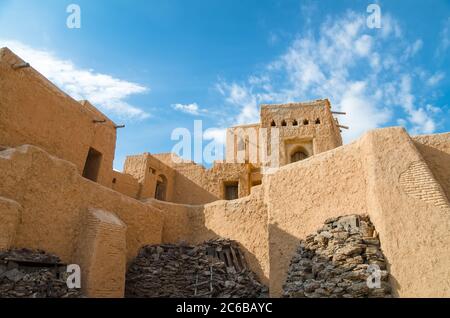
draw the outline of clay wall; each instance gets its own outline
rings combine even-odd
[[[353,214],[365,214],[369,215],[378,231],[391,275],[394,295],[404,297],[450,296],[450,283],[443,277],[450,277],[450,268],[448,258],[441,256],[450,254],[450,209],[442,188],[436,180],[411,139],[402,128],[390,128],[371,131],[354,143],[315,156],[306,160],[283,167],[265,180],[265,191],[269,214],[269,231],[271,296],[279,296],[285,277],[288,264],[299,241],[317,230],[327,218]]]
[[[448,199],[450,199],[450,133],[442,133],[444,134],[425,135],[412,137],[417,148],[422,155],[428,166],[431,170],[434,176],[443,188]]]
[[[157,244],[161,242],[163,219],[159,210],[145,205],[141,202],[81,177],[74,165],[68,162],[51,156],[42,150],[33,146],[23,146],[0,151],[0,172],[3,177],[0,183],[0,196],[16,202],[11,208],[5,209],[9,220],[19,205],[20,209],[19,223],[11,246],[19,248],[24,247],[35,249],[42,249],[60,256],[65,263],[76,263],[75,252],[79,244],[87,211],[91,208],[104,210],[113,215],[126,225],[126,259],[129,261],[134,258],[139,248],[146,244]],[[14,222],[10,221],[8,229],[13,227]]]
[[[86,101],[77,102],[59,89],[31,67],[26,68],[14,69],[12,65],[19,65],[24,62],[7,48],[2,48],[0,54],[0,145],[12,147],[28,144],[37,146],[58,157],[69,161],[75,164],[80,175],[82,173],[91,147],[102,154],[102,158],[97,181],[106,186],[110,186],[115,148],[116,134],[115,124]],[[104,123],[93,123],[94,120],[105,121]]]

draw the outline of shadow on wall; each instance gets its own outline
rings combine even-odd
[[[450,201],[450,154],[440,150],[436,148],[419,142],[414,142],[415,145],[423,157],[431,171],[433,175],[442,187],[446,195],[448,200]]]
[[[282,286],[286,280],[288,270],[290,261],[294,255],[299,244],[300,244],[301,240],[279,228],[277,223],[269,224],[269,242],[270,282],[269,287],[270,297],[274,297],[277,298],[282,296]]]
[[[269,283],[269,279],[264,273],[264,271],[257,256],[242,244],[242,240],[232,235],[224,236],[226,235],[221,235],[210,229],[206,225],[206,220],[203,207],[201,212],[198,217],[199,226],[195,229],[195,231],[192,243],[195,244],[200,244],[206,241],[213,239],[223,238],[233,240],[235,240],[244,254],[247,263],[251,270],[256,274],[263,284],[268,285]]]
[[[199,204],[204,204],[220,200],[220,198],[208,191],[191,180],[176,170],[174,189],[173,202],[176,203],[190,204],[194,205]]]

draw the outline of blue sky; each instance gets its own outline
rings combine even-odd
[[[146,0],[124,1],[0,0],[0,46],[7,46],[31,63],[37,69],[76,99],[88,99],[116,122],[128,126],[118,133],[115,168],[120,170],[126,154],[170,152],[176,141],[171,140],[171,132],[178,127],[193,129],[195,119],[202,119],[206,138],[223,139],[224,128],[237,124],[258,122],[259,104],[330,98],[334,109],[349,112],[340,121],[351,128],[344,135],[345,142],[350,142],[369,129],[397,125],[405,126],[412,134],[436,133],[450,130],[450,0],[414,1],[376,1],[222,0]],[[381,8],[381,29],[368,29],[366,6],[376,2]],[[81,29],[68,29],[66,8],[73,2],[81,7]]]

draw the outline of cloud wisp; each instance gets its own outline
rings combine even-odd
[[[200,107],[197,103],[193,102],[195,103],[185,104],[177,103],[172,105],[172,108],[175,110],[192,115],[198,116],[204,114],[208,112],[208,110],[200,108]]]
[[[141,120],[151,116],[143,110],[126,102],[127,98],[133,95],[146,93],[148,89],[142,85],[119,79],[107,74],[96,73],[92,70],[85,69],[77,67],[72,61],[59,58],[54,54],[50,52],[33,48],[18,41],[4,40],[0,40],[0,47],[6,46],[23,59],[28,62],[38,71],[60,88],[76,100],[86,99],[108,114],[114,115],[121,119],[130,120]]]

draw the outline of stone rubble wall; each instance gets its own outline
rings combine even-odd
[[[67,285],[68,274],[66,265],[62,264],[58,256],[37,250],[36,251],[25,249],[10,249],[6,250],[0,250],[0,298],[75,298],[84,297],[80,289],[69,289]]]
[[[260,283],[254,273],[248,269],[244,258],[237,243],[229,240],[214,240],[193,246],[185,244],[170,244],[147,246],[143,247],[128,269],[126,284],[126,297],[135,298],[169,297],[184,298],[246,298],[267,297],[267,287]]]
[[[290,298],[342,298],[391,297],[391,288],[385,259],[375,230],[369,218],[365,216],[354,215],[329,219],[325,221],[325,225],[315,233],[307,236],[305,240],[301,242],[291,261],[286,281],[283,287],[283,296]]]

